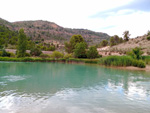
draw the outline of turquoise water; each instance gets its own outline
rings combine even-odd
[[[94,65],[65,64],[61,63],[32,63],[10,62],[0,62],[0,113],[150,113],[150,73],[142,71],[131,71],[115,69],[107,68],[102,67]]]

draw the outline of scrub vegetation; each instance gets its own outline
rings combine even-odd
[[[104,57],[98,53],[97,49],[97,45],[95,45],[89,46],[87,42],[85,40],[81,35],[73,35],[70,39],[69,41],[64,43],[64,50],[60,50],[56,48],[59,46],[52,43],[44,43],[44,39],[41,39],[41,41],[35,41],[30,37],[26,36],[24,29],[20,29],[19,32],[15,32],[4,26],[0,26],[0,61],[8,61],[29,62],[74,62],[91,63],[103,65],[108,66],[124,66],[122,67],[129,66],[133,66],[141,68],[145,68],[146,64],[150,64],[150,56],[142,56],[143,52],[141,48],[139,47],[133,48],[132,50],[128,51],[127,51],[125,56],[110,56]],[[129,35],[130,37],[129,31],[125,31],[123,35],[124,35],[124,39],[115,35],[111,37],[109,41],[105,40],[103,40],[100,44],[101,48],[108,45],[112,46],[129,41]],[[5,49],[10,47],[14,47],[15,50],[16,48],[16,53],[14,53],[6,51],[7,50]],[[50,54],[47,54],[43,53],[43,50],[52,51],[54,51]]]

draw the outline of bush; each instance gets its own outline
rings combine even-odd
[[[147,40],[150,40],[150,36],[149,37],[148,35]]]
[[[2,56],[2,51],[0,51],[0,56]]]
[[[108,66],[133,66],[143,68],[147,67],[146,66],[144,62],[140,60],[137,60],[133,59],[129,56],[109,56],[107,57],[101,58],[99,62],[99,64],[105,65]]]
[[[31,56],[30,53],[25,53],[26,58],[27,57],[30,57]]]
[[[71,54],[67,54],[63,57],[66,59],[72,58],[74,56]]]
[[[81,43],[77,43],[74,50],[74,54],[76,58],[87,58],[86,51],[86,44],[83,42],[79,42]]]
[[[61,53],[58,51],[54,51],[51,56],[53,58],[57,58],[55,59],[62,58],[63,58],[64,54],[63,56],[63,53]]]
[[[36,47],[32,49],[31,48],[30,54],[33,56],[40,56],[40,55],[42,52],[40,48]]]
[[[15,57],[15,54],[11,52],[6,52],[11,55],[9,56],[11,57]]]
[[[132,51],[127,52],[127,55],[131,56],[133,58],[138,60],[142,58],[143,51],[141,51],[141,48],[137,47],[133,49],[132,50]]]
[[[87,58],[94,59],[94,58],[98,58],[99,57],[98,52],[95,46],[91,46],[87,52]]]

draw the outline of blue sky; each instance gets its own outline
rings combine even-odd
[[[109,34],[110,35],[116,35],[122,36],[122,35],[125,30],[129,30],[131,37],[135,38],[134,37],[146,34],[149,29],[150,31],[150,0],[2,0],[1,2],[0,13],[0,17],[7,20],[11,22],[17,21],[30,20],[46,20],[52,22],[54,22],[59,25],[64,27],[71,28],[82,28],[91,30],[99,32],[104,32]]]

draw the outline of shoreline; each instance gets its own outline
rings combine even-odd
[[[109,66],[101,65],[97,63],[98,61],[98,59],[73,59],[75,58],[69,59],[62,59],[64,58],[59,59],[45,58],[33,58],[29,57],[21,58],[16,58],[4,57],[0,57],[0,61],[5,62],[7,61],[12,62],[54,62],[58,63],[56,62],[61,63],[76,64],[95,64],[95,65],[104,67],[108,68],[121,69],[126,70],[145,71],[150,72],[150,65],[146,65],[146,66],[145,68],[141,68],[132,66],[123,67],[119,66]]]
[[[143,71],[150,72],[150,65],[146,65],[146,67],[145,68],[141,68],[132,66],[123,67],[119,66],[111,66],[99,65],[107,68],[111,68],[114,69],[112,68],[117,69],[128,70],[139,71]]]

